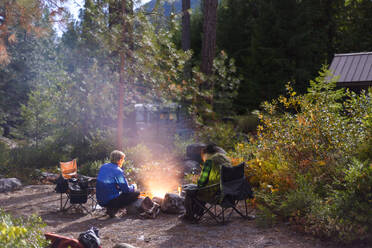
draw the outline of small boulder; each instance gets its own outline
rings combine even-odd
[[[160,205],[161,207],[163,200],[163,199],[159,197],[156,197],[156,196],[152,198],[152,201]]]
[[[185,210],[184,205],[184,199],[180,196],[177,194],[171,193],[167,193],[164,198],[162,202],[161,209],[163,212],[173,214],[179,214],[184,213]]]
[[[56,183],[57,180],[59,176],[59,174],[45,172],[41,172],[41,181],[47,183],[54,183],[52,184]]]
[[[149,219],[153,219],[157,217],[160,212],[160,205],[153,201],[148,197],[140,197],[134,202],[127,206],[126,209],[128,214],[137,215],[141,216],[141,217]]]
[[[3,178],[1,179],[0,180],[0,193],[3,193],[12,191],[17,190],[22,188],[22,183],[16,178]]]

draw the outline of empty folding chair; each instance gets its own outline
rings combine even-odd
[[[212,185],[195,190],[196,197],[193,197],[193,203],[199,211],[196,215],[196,221],[200,221],[207,214],[213,218],[218,223],[224,224],[226,220],[226,214],[229,209],[231,211],[227,217],[228,219],[234,211],[244,218],[248,218],[248,212],[247,199],[253,198],[253,193],[250,185],[244,175],[244,169],[245,163],[242,163],[237,166],[230,167],[222,166],[220,171],[221,175],[220,183],[218,184]],[[197,196],[203,195],[204,192],[210,191],[214,189],[215,194],[206,201]],[[237,206],[240,201],[244,201],[245,211],[243,214],[237,207]],[[217,186],[220,190],[215,190]]]

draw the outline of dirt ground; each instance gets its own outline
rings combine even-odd
[[[271,228],[262,229],[257,226],[254,220],[245,220],[234,214],[227,225],[218,225],[210,221],[199,224],[191,224],[180,221],[176,215],[161,214],[155,219],[143,219],[127,215],[121,218],[108,219],[103,217],[104,211],[95,211],[93,215],[75,212],[58,212],[60,204],[60,195],[54,192],[54,185],[32,185],[25,187],[21,190],[9,193],[0,194],[0,207],[16,216],[28,216],[32,214],[39,214],[47,225],[44,232],[52,232],[71,237],[77,238],[79,234],[94,226],[98,228],[103,248],[109,248],[119,243],[126,243],[138,247],[206,247],[214,247],[279,248],[334,248],[343,246],[296,233],[284,224]],[[358,245],[352,247],[363,247]]]

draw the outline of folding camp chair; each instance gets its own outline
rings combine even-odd
[[[231,167],[221,166],[221,176],[220,183],[200,188],[195,191],[196,197],[192,198],[193,202],[200,211],[195,217],[195,221],[198,222],[207,214],[213,218],[218,223],[224,224],[230,218],[232,213],[234,212],[238,213],[242,218],[249,218],[248,212],[247,199],[254,197],[249,183],[244,176],[244,169],[245,163],[242,163],[237,166]],[[206,191],[216,192],[212,198],[206,202],[199,198],[198,195],[202,195]],[[243,214],[237,207],[237,206],[240,201],[244,201],[245,211]],[[226,219],[225,214],[229,210],[231,210]]]
[[[90,198],[92,205],[92,211],[94,211],[96,207],[97,203],[94,196],[95,185],[93,184],[95,181],[94,179],[78,175],[77,164],[76,159],[68,162],[60,162],[61,175],[60,179],[57,183],[57,189],[58,183],[61,185],[58,190],[55,191],[60,193],[60,211],[66,211],[72,208],[77,209],[84,210],[89,213],[92,213],[83,204],[87,203]],[[66,195],[66,199],[64,201],[63,197],[64,193]],[[71,204],[67,207],[68,203]]]
[[[66,206],[70,200],[69,187],[68,186],[69,179],[75,178],[76,179],[78,174],[77,173],[77,164],[76,159],[71,160],[73,161],[64,162],[60,162],[60,167],[61,175],[59,179],[57,180],[57,184],[56,189],[57,193],[60,193],[60,210],[62,211],[67,210]],[[63,201],[63,195],[65,194],[67,198],[65,199],[67,200]]]
[[[60,166],[61,174],[64,179],[77,178],[77,164],[76,159],[71,160],[73,161],[65,162],[60,162]]]

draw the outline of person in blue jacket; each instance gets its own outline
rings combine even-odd
[[[125,155],[122,151],[114,150],[110,155],[110,163],[103,164],[100,169],[98,175],[96,185],[96,197],[99,204],[107,209],[107,213],[110,217],[114,217],[120,208],[122,208],[138,199],[140,193],[137,189],[136,184],[129,185],[124,175],[122,168],[125,159]]]

